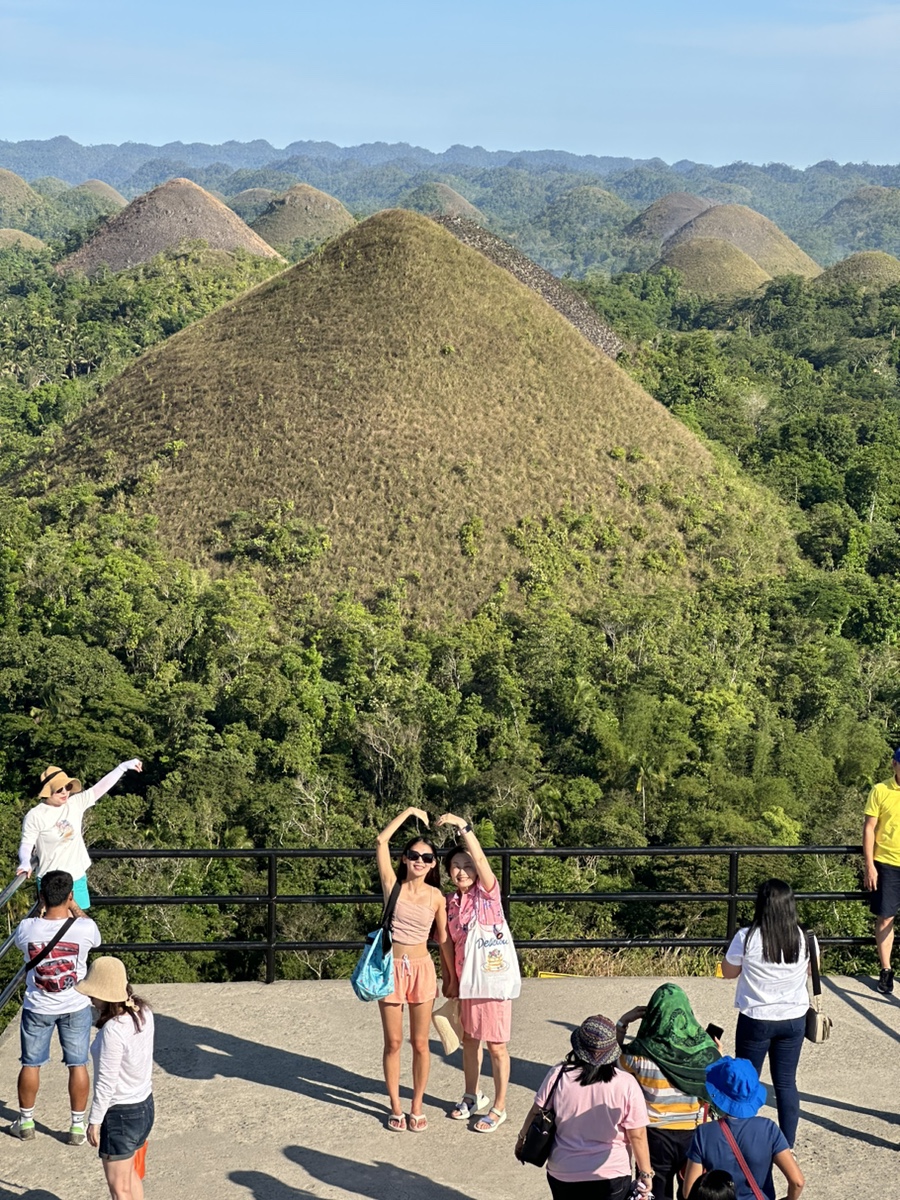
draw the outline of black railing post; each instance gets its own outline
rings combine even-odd
[[[511,887],[510,852],[506,851],[502,853],[501,866],[501,899],[504,913],[508,923],[510,918],[510,901]]]
[[[727,937],[730,944],[737,930],[738,881],[739,877],[739,853],[733,850],[729,855],[729,873],[728,894],[729,892],[727,923]]]
[[[276,921],[277,873],[277,856],[274,852],[269,854],[268,859],[267,923],[266,946],[266,984],[272,984],[276,979],[275,945],[277,928]]]

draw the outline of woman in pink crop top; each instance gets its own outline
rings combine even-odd
[[[395,871],[390,856],[390,838],[410,816],[428,826],[428,817],[422,810],[409,807],[395,818],[376,838],[376,861],[386,904],[398,879],[402,884],[392,923],[394,978],[394,993],[379,1002],[384,1038],[383,1068],[391,1109],[387,1127],[391,1130],[421,1132],[427,1128],[427,1119],[421,1110],[430,1067],[429,1032],[432,1010],[437,991],[436,971],[426,942],[434,926],[444,965],[450,962],[447,924],[436,849],[427,838],[415,837],[406,844]],[[403,1004],[409,1005],[410,1041],[413,1053],[413,1096],[408,1121],[401,1108],[399,1089],[400,1053],[403,1037]]]

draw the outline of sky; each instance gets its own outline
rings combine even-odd
[[[45,139],[64,133],[82,144],[266,139],[278,148],[296,140],[325,140],[341,145],[400,140],[440,151],[456,143],[511,150],[551,148],[574,152],[711,163],[783,161],[800,167],[823,160],[900,162],[896,117],[900,95],[900,3],[758,0],[751,6],[701,0],[558,0],[551,6],[544,0],[456,0],[440,5],[408,0],[342,0],[341,4],[280,0],[254,5],[244,0],[158,0],[145,5],[109,0],[0,0],[0,140]]]

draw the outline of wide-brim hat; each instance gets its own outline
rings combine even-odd
[[[463,1033],[460,1015],[460,1003],[458,999],[448,999],[440,1008],[433,1011],[432,1016],[432,1022],[441,1041],[443,1053],[449,1055],[455,1052],[461,1044]]]
[[[621,1051],[616,1035],[616,1025],[603,1015],[596,1015],[586,1019],[571,1035],[571,1044],[574,1052],[579,1059],[593,1066],[602,1066],[616,1061],[620,1055]]]
[[[41,799],[48,799],[54,792],[64,788],[72,794],[81,793],[82,785],[78,779],[69,776],[65,770],[49,764],[40,775],[41,786],[38,796]]]
[[[738,1118],[748,1118],[754,1116],[765,1102],[767,1095],[766,1088],[760,1081],[756,1069],[749,1060],[724,1056],[706,1066],[706,1086],[709,1097],[715,1107],[725,1114]]]
[[[128,1001],[128,983],[125,965],[120,959],[110,956],[100,956],[93,961],[86,976],[75,985],[75,990],[96,1000],[109,1003],[124,1003]]]

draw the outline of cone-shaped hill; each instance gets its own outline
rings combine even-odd
[[[92,238],[57,266],[60,271],[80,270],[89,275],[106,266],[115,272],[137,265],[187,240],[204,240],[213,249],[233,251],[240,250],[264,257],[277,257],[276,252],[253,232],[236,214],[196,184],[186,179],[173,179],[136,199],[102,226]]]
[[[112,212],[124,208],[127,204],[125,197],[112,186],[104,181],[96,179],[90,179],[71,189],[76,193],[86,193],[94,196],[106,204]]]
[[[833,245],[836,256],[842,257],[860,250],[880,250],[900,255],[900,188],[877,186],[867,186],[858,189],[851,195],[840,201],[820,218],[815,227],[816,231],[828,237]]]
[[[45,207],[45,199],[18,175],[5,169],[0,169],[0,226],[5,227],[20,228],[28,224],[37,211]]]
[[[556,237],[570,237],[609,227],[623,227],[633,216],[634,210],[617,196],[596,186],[585,185],[577,187],[561,195],[548,206],[538,221],[546,226]]]
[[[879,291],[900,283],[900,259],[881,251],[863,251],[852,255],[829,268],[815,280],[817,286],[828,289],[837,289],[846,285],[854,285],[870,291]]]
[[[735,296],[752,292],[770,281],[771,277],[750,257],[730,242],[715,238],[695,238],[687,242],[667,246],[660,260],[651,270],[655,271],[664,265],[680,271],[685,288],[701,296]]]
[[[276,198],[278,193],[270,188],[247,188],[231,197],[227,202],[228,206],[243,220],[249,224],[262,214]]]
[[[480,210],[452,188],[445,184],[437,182],[430,182],[421,185],[412,190],[402,202],[401,207],[429,215],[456,217],[467,219],[479,224],[485,224],[485,219]]]
[[[46,245],[42,240],[20,230],[5,228],[0,228],[0,250],[16,245],[28,250],[42,250]]]
[[[211,564],[234,548],[233,513],[255,513],[265,527],[276,506],[291,505],[290,520],[325,531],[331,546],[306,569],[302,584],[323,596],[348,587],[361,596],[406,577],[411,603],[432,616],[469,611],[504,577],[524,564],[506,531],[533,517],[519,536],[541,539],[544,515],[593,508],[596,522],[586,554],[617,542],[623,576],[632,577],[653,554],[662,574],[680,576],[701,557],[710,563],[723,527],[747,529],[763,511],[752,490],[718,476],[710,454],[691,433],[537,295],[435,222],[408,210],[380,212],[305,260],[147,352],[68,428],[54,455],[54,477],[84,476],[84,446],[110,486],[146,479],[144,503],[158,516],[160,534],[170,548]],[[715,533],[700,511],[715,491]],[[778,553],[774,537],[765,541],[766,567]]]
[[[624,233],[635,240],[660,243],[665,241],[690,221],[713,206],[713,202],[691,193],[681,192],[674,192],[661,197],[644,210],[625,228]]]
[[[291,188],[282,196],[274,198],[261,216],[252,223],[252,229],[271,246],[286,250],[297,244],[314,247],[344,232],[355,224],[355,219],[338,199],[307,184],[298,184]]]
[[[771,277],[789,274],[812,278],[821,273],[821,267],[779,229],[772,221],[744,205],[722,204],[708,209],[687,223],[666,242],[664,250],[698,237],[715,238],[730,242],[750,257]]]

